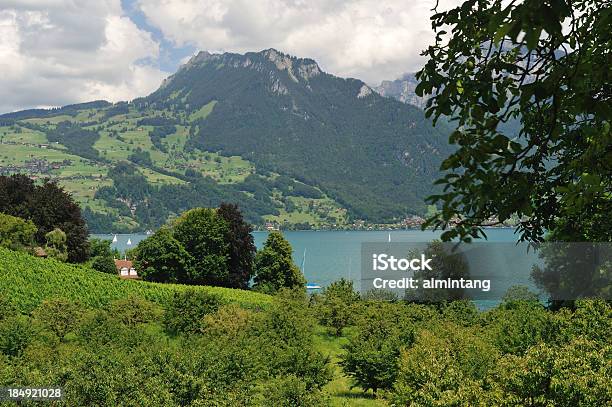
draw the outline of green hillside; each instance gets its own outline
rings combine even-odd
[[[295,227],[339,227],[359,218],[377,223],[394,222],[406,216],[425,213],[423,198],[431,193],[441,159],[449,152],[445,135],[434,129],[419,109],[379,96],[360,80],[339,78],[322,72],[313,60],[290,57],[274,50],[256,53],[211,55],[205,52],[195,56],[153,94],[130,102],[111,103],[98,101],[49,110],[37,109],[0,115],[0,174],[25,173],[35,177],[55,179],[71,193],[83,208],[92,232],[129,232],[156,228],[183,211],[198,206],[217,206],[222,200],[239,203],[247,219],[257,225],[272,221]]]
[[[135,295],[164,306],[175,293],[194,286],[171,284],[161,284],[138,281],[122,280],[118,276],[101,273],[84,266],[71,265],[50,259],[42,259],[23,253],[0,248],[0,293],[14,305],[21,312],[28,313],[38,306],[44,299],[63,298],[78,302],[86,306],[95,308],[107,305],[112,301]],[[218,287],[196,286],[196,289],[217,294],[228,302],[236,303],[246,308],[262,308],[271,303],[271,297],[267,295],[248,291]]]

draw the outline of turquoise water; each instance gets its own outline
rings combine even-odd
[[[439,237],[440,232],[413,230],[398,230],[394,231],[285,231],[284,235],[292,245],[294,261],[303,271],[308,282],[324,287],[343,277],[354,281],[356,288],[360,287],[361,247],[362,243],[379,242],[389,242],[389,235],[392,242],[427,242]],[[513,229],[500,228],[486,230],[489,242],[515,242],[517,238]],[[112,245],[122,251],[128,247],[127,243],[129,238],[131,243],[130,247],[134,247],[147,236],[143,234],[131,234],[129,235],[117,235],[117,242]],[[528,284],[529,268],[521,267],[522,272],[514,275],[503,284],[509,286],[516,284]],[[257,247],[261,248],[269,232],[253,232],[254,237]],[[114,235],[95,235],[97,237],[111,240]],[[513,261],[506,258],[500,258],[499,265]],[[529,256],[536,257],[533,253]]]

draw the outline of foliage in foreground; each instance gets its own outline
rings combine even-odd
[[[609,385],[612,375],[612,344],[608,334],[612,328],[612,306],[603,300],[578,300],[574,310],[549,311],[536,301],[508,300],[496,308],[485,312],[478,312],[471,302],[457,301],[436,307],[402,303],[364,303],[341,361],[344,372],[354,379],[354,384],[364,389],[382,390],[378,394],[396,405],[427,406],[468,405],[473,406],[593,406],[608,405],[612,399],[612,390]]]
[[[612,20],[609,1],[591,0],[553,0],[493,1],[468,0],[454,8],[444,10],[435,8],[431,21],[437,38],[423,53],[429,60],[417,76],[420,82],[415,91],[420,95],[431,94],[425,113],[437,119],[445,115],[456,128],[449,141],[458,147],[442,164],[441,169],[448,172],[437,182],[443,186],[443,193],[431,197],[429,202],[440,205],[442,211],[428,222],[437,227],[452,227],[443,236],[444,240],[456,237],[467,239],[484,234],[482,226],[495,216],[501,223],[514,215],[521,219],[518,230],[522,240],[541,241],[547,231],[552,231],[555,241],[612,241],[612,227],[612,170],[610,158],[612,111],[610,101],[610,27]],[[512,122],[519,123],[519,134],[509,134],[503,127]]]
[[[304,298],[287,295],[280,297],[265,311],[247,310],[236,305],[228,305],[215,309],[209,308],[196,319],[201,329],[196,332],[165,332],[159,307],[145,300],[133,297],[112,302],[105,308],[89,308],[66,300],[56,299],[44,302],[29,315],[12,316],[0,319],[0,386],[30,386],[54,384],[65,389],[65,399],[57,405],[92,405],[107,406],[124,405],[267,406],[271,401],[280,406],[316,406],[325,404],[326,399],[321,390],[330,378],[327,359],[315,351],[312,344],[313,326]],[[164,317],[171,320],[179,315]]]

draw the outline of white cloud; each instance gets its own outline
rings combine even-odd
[[[129,99],[147,94],[158,86],[165,75],[154,64],[159,55],[159,45],[148,32],[141,30],[122,12],[120,0],[103,0],[75,2],[70,0],[38,1],[24,1],[0,2],[0,73],[0,112],[40,106],[54,106],[100,99],[113,101]]]
[[[166,38],[178,45],[192,44],[203,50],[240,52],[255,51],[272,47],[297,56],[315,58],[323,69],[336,75],[357,77],[371,83],[377,83],[384,79],[393,79],[406,72],[417,70],[423,62],[419,54],[433,39],[429,18],[435,0],[356,0],[350,1],[324,0],[140,0],[138,5],[151,24],[159,28]],[[446,3],[456,3],[458,0],[447,0]]]
[[[144,0],[134,0],[151,25],[158,27],[166,39],[177,46],[192,45],[202,50],[239,52],[256,51],[272,47],[297,56],[315,58],[324,70],[340,76],[360,78],[371,84],[377,84],[384,79],[392,79],[419,68],[423,61],[419,54],[432,40],[429,18],[435,0]],[[0,112],[40,106],[54,106],[100,99],[114,101],[143,96],[156,88],[167,74],[159,69],[160,44],[146,31],[140,28],[126,15],[119,0],[0,0]],[[456,4],[460,0],[443,0],[447,4]]]

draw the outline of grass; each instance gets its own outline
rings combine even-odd
[[[190,115],[189,117],[189,121],[192,122],[198,120],[205,119],[212,111],[217,101],[212,101],[207,104],[203,106],[198,110]]]
[[[114,300],[125,298],[130,295],[136,295],[148,300],[164,305],[178,292],[193,288],[218,295],[228,302],[237,303],[246,308],[264,308],[272,302],[271,296],[250,291],[217,287],[151,283],[140,281],[121,280],[118,276],[98,272],[86,266],[62,263],[52,259],[41,259],[22,252],[15,252],[0,247],[0,293],[20,311],[28,314],[45,299],[60,297],[79,302],[93,308],[102,307]]]
[[[14,126],[17,128],[15,129],[11,126],[0,126],[0,138],[5,142],[24,143],[41,144],[45,144],[49,143],[48,139],[44,133],[34,130],[19,126]]]
[[[318,327],[315,337],[315,347],[324,355],[330,357],[333,373],[333,378],[324,388],[331,396],[331,405],[336,406],[379,407],[388,405],[384,400],[376,398],[372,392],[365,393],[359,388],[351,388],[351,379],[344,375],[341,368],[338,363],[343,352],[342,346],[348,342],[347,338],[343,336],[339,337],[329,334],[327,330],[323,327]]]

